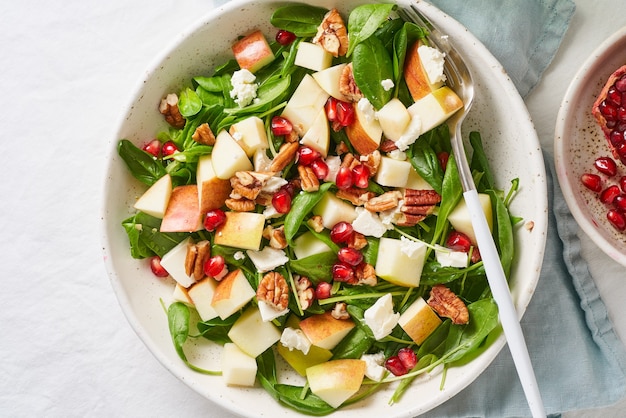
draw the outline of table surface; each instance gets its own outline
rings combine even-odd
[[[207,416],[230,417],[175,378],[157,362],[129,326],[119,306],[104,271],[100,241],[100,196],[115,126],[136,83],[164,46],[172,42],[181,30],[218,3],[206,0],[164,1],[46,1],[25,1],[0,4],[0,51],[0,89],[8,100],[0,114],[6,180],[0,182],[0,195],[4,196],[0,220],[3,239],[0,272],[6,286],[0,294],[0,377],[0,416]],[[561,49],[539,85],[526,101],[544,148],[552,148],[554,128],[560,102],[573,75],[600,42],[626,24],[626,15],[614,12],[623,7],[623,0],[576,0],[577,10]],[[622,341],[626,341],[626,293],[623,268],[608,258],[581,231],[582,249]],[[603,410],[567,412],[566,417],[614,416],[626,406],[626,401]]]

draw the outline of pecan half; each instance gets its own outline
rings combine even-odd
[[[356,231],[354,231],[349,240],[347,244],[348,247],[360,250],[364,248],[368,245],[368,241],[364,235]]]
[[[366,209],[372,212],[379,212],[397,208],[402,197],[402,193],[393,189],[392,191],[388,191],[380,195],[368,200],[364,205]]]
[[[353,102],[358,102],[363,96],[363,94],[357,86],[353,76],[352,63],[348,63],[344,68],[340,77],[340,83],[339,87],[340,93]]]
[[[247,199],[243,197],[237,198],[229,197],[231,198],[226,199],[225,204],[228,208],[234,211],[241,212],[248,212],[253,211],[256,207],[255,201]]]
[[[373,192],[366,191],[363,189],[353,187],[346,189],[339,189],[336,193],[336,197],[350,202],[355,206],[361,206],[376,196]]]
[[[359,164],[359,162],[353,154],[348,152],[348,153],[344,154],[342,159],[341,166],[342,167],[346,167],[352,170],[355,166]]]
[[[204,123],[199,125],[196,129],[192,135],[192,139],[199,144],[211,146],[215,144],[216,139],[208,123]]]
[[[185,261],[185,271],[188,276],[191,277],[197,281],[204,277],[204,263],[210,258],[211,250],[210,242],[207,240],[203,240],[196,243],[190,243],[188,246]]]
[[[398,149],[397,145],[396,145],[395,141],[388,139],[383,139],[379,147],[380,151],[383,152],[390,152]]]
[[[441,197],[435,190],[424,190],[406,189],[404,193],[403,203],[401,210],[404,214],[415,215],[421,217],[417,222],[421,221],[428,215],[432,214],[435,209],[437,204],[441,201]]]
[[[289,287],[285,278],[280,273],[274,272],[269,272],[262,278],[257,289],[256,297],[260,301],[264,301],[277,310],[280,311],[287,309],[289,301]]]
[[[404,226],[409,227],[417,225],[419,222],[423,221],[426,217],[426,215],[417,215],[411,214],[404,212],[406,213],[401,213],[398,219],[395,223],[399,226]]]
[[[280,148],[278,154],[274,158],[270,166],[270,171],[277,172],[281,171],[290,163],[295,160],[297,151],[299,147],[299,142],[294,142],[292,143],[284,143]]]
[[[308,309],[312,304],[315,296],[313,286],[310,280],[306,277],[302,276],[298,276],[295,281],[298,298],[301,306],[302,310]]]
[[[331,53],[334,57],[343,56],[347,53],[348,47],[348,36],[346,27],[342,18],[337,9],[333,9],[326,13],[312,42],[321,45],[327,52]]]
[[[266,182],[271,177],[271,173],[262,173],[250,171],[237,171],[234,176],[230,178],[231,187],[233,188],[233,192],[239,196],[244,197],[250,200],[255,200],[258,196]]]
[[[469,312],[464,302],[452,291],[443,285],[435,285],[431,290],[430,296],[426,303],[440,316],[450,318],[454,324],[465,324],[469,322]]]
[[[167,123],[177,129],[183,128],[186,122],[184,118],[181,114],[178,107],[178,97],[175,93],[171,93],[161,100],[159,107],[159,111],[164,117]]]
[[[315,173],[312,168],[308,166],[298,165],[297,169],[300,177],[300,185],[302,190],[308,192],[314,192],[319,190],[319,181]]]

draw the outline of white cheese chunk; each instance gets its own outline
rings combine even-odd
[[[407,128],[400,138],[395,141],[395,144],[400,151],[406,151],[417,139],[422,132],[422,122],[420,118],[416,115],[412,115],[411,120]]]
[[[283,250],[276,249],[266,246],[261,251],[247,250],[247,254],[259,272],[263,273],[264,272],[270,271],[284,264],[289,261],[289,259]]]
[[[381,297],[369,308],[364,313],[364,317],[365,323],[369,326],[373,333],[376,340],[381,340],[392,332],[393,328],[397,325],[400,315],[399,313],[394,313],[392,298],[390,292]]]
[[[446,81],[446,77],[444,71],[445,55],[437,49],[422,44],[418,49],[418,54],[431,84],[435,84]]]
[[[358,101],[357,106],[360,111],[365,115],[365,119],[370,122],[377,119],[376,115],[376,111],[371,103],[367,98],[363,97]]]
[[[258,300],[258,306],[263,322],[269,322],[288,313],[289,309],[287,308],[283,310],[278,310],[263,300]]]
[[[388,91],[392,89],[395,85],[392,79],[385,79],[381,81],[381,85],[385,91]]]
[[[306,336],[302,330],[289,327],[286,327],[283,331],[280,339],[280,343],[291,351],[295,349],[300,350],[304,355],[308,354],[311,346],[311,342]]]
[[[453,251],[447,248],[436,245],[435,252],[436,258],[440,265],[444,267],[450,267],[465,268],[468,266],[469,258],[468,254],[464,252],[458,251]]]
[[[263,186],[261,190],[261,192],[266,192],[264,193],[272,194],[278,191],[280,188],[288,183],[288,181],[281,177],[275,176],[271,176],[266,182]]]
[[[379,216],[361,207],[357,207],[355,210],[357,214],[356,219],[352,223],[354,230],[364,235],[379,238],[389,229],[381,220]]]
[[[409,239],[403,236],[400,237],[401,242],[400,249],[403,254],[410,258],[414,257],[418,254],[423,251],[424,243],[420,242]]]
[[[233,89],[230,91],[230,95],[240,107],[244,107],[251,103],[256,98],[258,86],[255,82],[256,78],[248,69],[242,69],[234,72],[231,78],[231,82]]]
[[[381,351],[377,353],[371,354],[363,354],[360,359],[366,362],[366,368],[365,375],[371,380],[380,382],[384,377],[386,373],[386,369],[383,365],[385,360],[384,352]]]

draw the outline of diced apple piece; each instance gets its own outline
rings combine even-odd
[[[193,278],[186,274],[185,266],[185,262],[189,245],[194,243],[193,242],[190,236],[182,241],[164,255],[161,260],[162,267],[166,269],[170,276],[180,285],[185,288],[189,288],[195,281]]]
[[[347,64],[342,63],[312,74],[312,76],[319,85],[325,91],[331,96],[338,100],[348,102],[349,100],[340,90],[340,83],[341,75]]]
[[[441,320],[428,304],[419,296],[400,317],[398,323],[401,327],[412,339],[417,345],[421,345],[424,341],[442,322]]]
[[[448,216],[448,219],[454,229],[465,234],[470,238],[471,242],[475,245],[477,244],[476,237],[472,224],[470,214],[464,199],[461,199],[457,205]],[[493,214],[490,196],[488,194],[478,193],[478,198],[486,218],[486,219],[491,232],[493,229]]]
[[[265,222],[265,218],[262,214],[250,212],[236,212],[228,211],[226,214],[226,221],[216,229],[214,240],[215,244],[244,249],[253,250],[257,251],[260,247]]]
[[[307,368],[327,361],[333,356],[331,351],[314,345],[310,347],[309,351],[306,355],[301,351],[297,349],[290,350],[290,349],[281,344],[277,344],[277,351],[295,371],[302,376],[305,376]]]
[[[321,109],[310,127],[300,141],[301,144],[308,146],[320,153],[322,157],[327,158],[330,141],[330,134],[329,125],[325,110]]]
[[[269,145],[264,125],[262,120],[254,115],[232,125],[229,130],[230,134],[245,152],[248,157],[252,157],[258,149],[267,149]]]
[[[311,232],[307,231],[294,240],[294,248],[293,246],[294,253],[297,259],[301,259],[309,256],[331,251],[330,247],[324,242],[319,239]]]
[[[379,122],[381,126],[384,136],[389,139],[394,141],[400,138],[407,128],[411,120],[411,116],[402,102],[398,98],[393,98],[382,107],[377,113]]]
[[[222,376],[226,384],[230,386],[254,386],[257,370],[257,364],[255,358],[250,356],[245,353],[234,343],[225,343],[222,352],[221,362]]]
[[[184,185],[175,187],[172,191],[167,208],[162,220],[160,228],[160,232],[195,232],[203,228],[199,206],[197,185],[193,184],[191,185]]]
[[[300,327],[312,344],[319,347],[331,350],[354,328],[355,324],[351,319],[335,319],[329,311],[324,313],[311,316],[305,319],[300,322]]]
[[[241,270],[237,269],[228,273],[217,285],[214,292],[211,305],[221,319],[225,319],[240,309],[245,305],[257,294],[249,283],[244,274]]]
[[[212,162],[214,171],[217,177],[221,179],[229,179],[238,171],[248,171],[253,169],[252,163],[245,152],[237,142],[232,137],[228,132],[222,130],[217,135],[215,144],[212,151]]]
[[[282,116],[290,121],[298,134],[302,136],[310,129],[318,115],[320,110],[324,109],[324,106],[329,96],[309,74],[306,74],[283,109]]]
[[[392,158],[382,156],[378,170],[375,176],[375,181],[383,186],[403,188],[405,187],[408,181],[410,173],[414,169],[409,161],[396,160]]]
[[[238,41],[232,45],[232,51],[241,69],[246,69],[253,73],[273,61],[275,57],[264,35],[260,30],[256,30]]]
[[[196,173],[200,210],[201,214],[206,214],[208,211],[219,208],[224,205],[225,200],[228,198],[232,190],[229,179],[222,179],[218,178],[213,168],[212,155],[204,155],[199,158]]]
[[[193,303],[188,294],[187,289],[182,286],[178,283],[175,284],[174,290],[172,294],[172,300],[175,302],[181,302],[189,306],[193,306]]]
[[[322,223],[325,228],[330,229],[336,224],[341,221],[352,223],[357,216],[354,206],[351,204],[338,198],[332,192],[326,192],[318,204],[313,209],[313,213],[322,217]]]
[[[387,281],[400,286],[411,287],[415,287],[419,286],[422,271],[425,260],[426,250],[426,246],[424,243],[383,237],[380,239],[377,259],[375,270],[377,275]]]
[[[333,360],[315,365],[306,369],[307,378],[311,391],[331,406],[337,408],[360,389],[365,373],[366,365],[365,361],[358,359],[341,359],[339,360]]]
[[[135,203],[134,208],[151,216],[161,219],[164,217],[172,192],[172,182],[170,174],[165,174],[150,187]]]
[[[207,321],[211,319],[215,318],[219,315],[212,306],[212,302],[217,283],[214,279],[208,277],[190,286],[188,294],[200,317],[203,321]]]
[[[270,322],[264,322],[258,308],[254,306],[249,306],[235,322],[228,333],[228,337],[244,352],[250,356],[255,358],[266,350],[279,340],[281,336],[279,329]]]
[[[408,110],[412,117],[419,117],[421,124],[421,132],[424,133],[440,125],[444,122],[458,110],[463,107],[463,103],[453,90],[446,86],[443,86],[412,104],[407,110]]]
[[[355,121],[344,129],[350,142],[357,152],[363,155],[371,153],[378,148],[382,138],[382,129],[380,123],[373,117],[369,117],[364,111],[361,105],[355,105]]]
[[[416,170],[412,168],[409,173],[407,182],[405,186],[407,189],[420,190],[433,190],[433,187],[424,179],[420,175]]]
[[[420,41],[416,41],[407,51],[404,68],[404,77],[411,96],[416,101],[426,96],[443,85],[443,81],[438,80],[434,83],[431,82],[425,67],[431,63],[422,62],[419,52],[419,47],[424,44]]]
[[[295,65],[315,71],[321,71],[330,67],[332,63],[333,56],[322,47],[321,45],[303,41],[298,44],[298,48],[294,63]]]

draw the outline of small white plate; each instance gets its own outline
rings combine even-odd
[[[606,217],[609,207],[601,202],[596,193],[586,188],[580,181],[581,175],[587,172],[599,174],[592,166],[596,158],[611,155],[606,139],[591,113],[592,106],[609,76],[618,68],[626,63],[626,26],[615,33],[598,47],[577,72],[569,86],[560,107],[555,130],[555,163],[558,180],[569,208],[580,227],[599,248],[616,261],[626,266],[626,231],[620,232],[611,225]],[[617,160],[618,173],[612,180],[603,175],[604,185],[615,184],[620,176],[626,175],[626,167]]]

